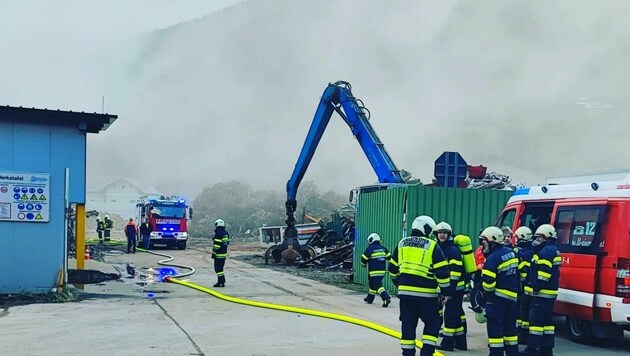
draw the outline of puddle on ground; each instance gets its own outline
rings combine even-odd
[[[106,253],[110,255],[122,255],[127,254],[123,251],[117,250],[108,250]]]

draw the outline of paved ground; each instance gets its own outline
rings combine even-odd
[[[5,355],[160,355],[301,355],[400,355],[398,340],[371,330],[346,323],[303,315],[251,307],[227,302],[185,287],[164,283],[154,283],[145,279],[124,277],[120,280],[85,287],[85,300],[78,303],[52,304],[36,304],[10,308],[0,313],[0,328],[2,332],[0,354]],[[339,313],[372,321],[398,330],[398,303],[395,298],[390,308],[363,304],[363,294],[233,260],[228,260],[226,271],[228,285],[219,292],[232,296]],[[568,341],[564,334],[564,327],[559,325],[556,355],[613,355],[630,352],[630,335],[620,342],[605,346],[583,346]],[[215,282],[211,261],[206,254],[194,249],[182,251],[164,251],[176,256],[176,262],[194,266],[198,271],[189,277],[190,281],[209,287]],[[109,272],[116,268],[126,276],[125,264],[132,261],[140,271],[145,272],[144,268],[155,267],[160,257],[139,253],[134,255],[110,254],[105,257],[109,265],[90,261],[89,268],[97,268]],[[485,326],[477,324],[469,314],[469,355],[487,355]],[[448,354],[465,354],[461,351]]]

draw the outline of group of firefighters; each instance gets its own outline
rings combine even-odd
[[[150,235],[152,228],[147,218],[145,218],[142,224],[138,227],[133,218],[130,218],[124,227],[124,231],[127,238],[127,253],[136,253],[136,244],[138,236],[142,236],[143,249],[149,249]],[[97,217],[97,222],[96,231],[100,242],[109,241],[111,236],[111,231],[114,225],[113,220],[110,219],[109,215],[106,215],[103,221],[100,217]]]
[[[450,351],[455,349],[467,350],[467,327],[463,304],[464,294],[477,292],[483,301],[480,321],[485,321],[487,326],[489,355],[553,355],[554,339],[554,328],[552,321],[553,304],[557,296],[561,258],[555,243],[557,236],[555,228],[548,224],[540,225],[534,233],[526,226],[519,227],[513,234],[510,228],[491,226],[482,230],[479,237],[480,250],[485,258],[480,276],[473,280],[473,276],[466,273],[462,251],[455,243],[451,226],[445,222],[436,223],[431,217],[424,215],[413,220],[411,235],[402,239],[391,254],[380,242],[380,236],[374,232],[367,237],[369,245],[361,257],[362,264],[368,268],[369,293],[363,300],[371,305],[377,293],[383,299],[383,307],[390,305],[391,297],[383,287],[382,282],[387,270],[397,290],[397,295],[400,301],[400,320],[402,324],[401,347],[403,356],[415,355],[416,330],[419,318],[424,324],[421,355],[433,355],[436,349]],[[519,353],[518,344],[526,345],[525,349]],[[514,247],[512,243],[514,237],[519,241]],[[475,283],[475,288],[470,289],[471,280]]]
[[[363,301],[372,305],[376,295],[380,296],[386,308],[392,299],[381,283],[388,272],[396,289],[400,301],[401,345],[403,356],[415,355],[416,330],[419,318],[424,323],[421,356],[433,355],[436,349],[450,351],[455,349],[467,350],[467,326],[463,303],[464,295],[471,292],[470,283],[473,278],[465,271],[462,250],[455,244],[451,226],[445,222],[436,223],[431,217],[422,214],[413,221],[411,234],[400,241],[391,254],[380,242],[380,235],[372,232],[368,237],[369,245],[361,257],[361,263],[368,268],[369,292]],[[510,228],[491,226],[482,230],[479,237],[480,248],[485,258],[481,274],[474,287],[482,296],[484,318],[487,326],[489,355],[529,355],[552,356],[555,334],[552,319],[553,304],[557,296],[561,258],[556,243],[557,233],[553,225],[543,224],[533,233],[529,227],[521,226],[513,234]],[[214,287],[225,287],[224,266],[230,239],[224,219],[217,219],[214,223],[212,258],[218,280]],[[105,222],[98,221],[97,230],[110,231],[114,224]],[[137,233],[136,225],[131,218],[127,227]],[[521,353],[518,349],[519,343],[527,346]],[[518,242],[512,247],[513,236]]]
[[[221,219],[217,219],[214,223],[215,228],[214,233],[212,254],[211,256],[214,261],[214,267],[218,280],[214,287],[225,287],[225,280],[224,267],[230,238],[227,230],[225,221]],[[127,253],[136,253],[136,240],[138,236],[142,236],[143,248],[149,250],[150,235],[152,228],[147,218],[145,218],[139,229],[133,218],[130,218],[124,228],[124,231],[127,238]],[[113,222],[107,214],[103,222],[98,216],[96,229],[100,242],[109,240],[113,226]]]

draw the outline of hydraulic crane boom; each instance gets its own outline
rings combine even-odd
[[[359,143],[376,174],[380,183],[404,183],[403,178],[374,130],[369,122],[369,111],[364,107],[362,102],[352,95],[350,82],[339,81],[328,85],[323,94],[291,177],[286,186],[287,194],[287,200],[285,204],[287,217],[286,224],[284,249],[288,244],[295,245],[297,241],[297,230],[295,226],[296,221],[294,214],[297,207],[297,190],[309,165],[325,129],[334,111],[338,113],[350,127],[352,133]]]

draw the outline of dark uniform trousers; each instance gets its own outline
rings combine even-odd
[[[556,298],[549,298],[533,296],[531,298],[531,306],[529,314],[529,339],[527,344],[529,348],[541,349],[541,355],[547,351],[542,349],[551,349],[554,347],[555,331],[552,318],[553,306]]]
[[[223,257],[215,257],[214,260],[214,269],[216,274],[218,278],[218,283],[225,283],[224,267],[225,263],[225,258]]]
[[[491,300],[487,301],[485,306],[487,322],[486,323],[489,342],[490,356],[497,356],[501,355],[514,356],[518,356],[518,349],[517,328],[515,320],[517,319],[517,305],[516,301],[510,300],[492,295]]]
[[[416,330],[419,318],[424,323],[423,336],[423,345],[420,356],[433,356],[440,328],[440,321],[439,314],[440,304],[438,298],[400,296],[400,317],[399,319],[402,323],[402,334],[401,339],[406,340],[415,340],[416,336]],[[415,345],[402,345],[403,349],[403,356],[415,356]],[[435,341],[424,340],[427,336]]]
[[[373,301],[376,294],[380,295],[383,301],[387,300],[391,298],[383,286],[382,283],[384,276],[380,275],[381,276],[372,276],[368,278],[369,288],[368,296],[366,297],[367,301],[371,303]]]
[[[464,345],[466,342],[465,337],[466,331],[465,324],[465,316],[462,320],[462,315],[464,315],[463,302],[464,291],[456,291],[446,303],[444,309],[443,315],[444,319],[444,326],[442,331],[445,338],[454,338],[455,343]]]
[[[530,324],[529,320],[529,316],[531,304],[531,297],[528,295],[522,294],[518,296],[519,318],[519,344],[527,345],[527,342],[529,334],[529,328]]]

